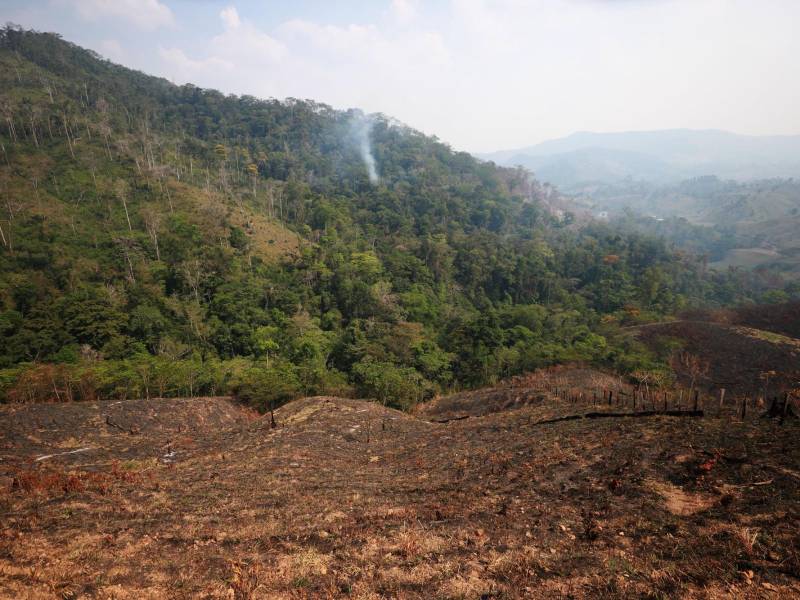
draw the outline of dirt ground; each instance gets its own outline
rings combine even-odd
[[[507,382],[490,412],[466,397],[440,400],[412,416],[363,401],[323,397],[298,400],[275,411],[276,426],[223,398],[0,407],[0,597],[14,598],[800,598],[800,425],[757,418],[641,416],[545,421],[590,412],[631,410],[589,402],[562,399],[549,392],[538,375]],[[598,380],[595,372],[549,372],[575,387]]]

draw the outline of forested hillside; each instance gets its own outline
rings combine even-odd
[[[606,213],[612,218],[622,219],[622,227],[663,236],[683,247],[708,256],[712,267],[720,270],[732,266],[746,269],[759,268],[763,276],[793,284],[795,290],[800,279],[800,181],[792,179],[775,179],[740,182],[705,176],[684,181],[678,184],[662,186],[640,181],[591,186],[575,196],[575,203],[596,213]]]
[[[525,172],[488,165],[383,116],[336,110],[309,100],[262,100],[174,84],[118,66],[55,36],[8,27],[0,32],[0,227],[0,357],[2,397],[7,400],[70,399],[236,393],[260,406],[305,394],[329,392],[359,394],[403,406],[448,387],[478,385],[528,369],[568,360],[592,360],[624,371],[659,368],[659,360],[625,336],[619,324],[667,315],[691,305],[732,303],[755,297],[763,291],[727,275],[707,275],[700,260],[675,252],[662,241],[597,223],[580,227],[546,209],[542,187]]]

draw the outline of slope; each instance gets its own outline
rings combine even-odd
[[[664,242],[596,224],[587,225],[546,207],[552,192],[523,171],[487,165],[384,116],[337,110],[313,101],[239,98],[191,86],[179,86],[111,63],[54,35],[8,27],[0,31],[0,83],[2,105],[0,175],[3,214],[0,259],[0,330],[6,342],[0,351],[0,397],[7,400],[125,398],[144,396],[157,387],[161,396],[239,394],[262,408],[301,395],[358,393],[405,407],[453,385],[471,386],[563,360],[591,360],[616,366],[651,363],[642,347],[615,347],[606,316],[635,306],[655,316],[714,299],[725,282],[705,279],[697,259],[677,255]],[[378,170],[371,179],[362,152],[371,152]],[[739,300],[751,299],[751,290],[738,286]]]
[[[0,591],[9,597],[96,596],[168,598],[378,597],[427,598],[546,598],[567,594],[575,598],[635,598],[655,596],[758,598],[770,590],[785,597],[798,594],[797,530],[798,490],[796,422],[779,425],[752,417],[743,423],[722,418],[687,419],[660,417],[578,420],[539,425],[547,417],[586,409],[557,402],[443,424],[430,423],[370,402],[308,397],[275,411],[276,429],[267,417],[231,427],[194,431],[171,422],[175,455],[165,453],[163,436],[170,430],[145,428],[133,435],[103,424],[76,443],[98,446],[96,442],[119,437],[121,444],[104,444],[105,450],[56,456],[31,464],[31,448],[14,440],[4,443],[0,503],[4,523],[0,538]],[[125,440],[141,449],[136,461],[118,462]],[[15,412],[41,420],[45,407],[25,407]],[[48,405],[54,421],[62,414],[58,405]],[[37,433],[47,443],[48,431]]]

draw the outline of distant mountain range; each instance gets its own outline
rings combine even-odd
[[[533,171],[539,180],[549,182],[568,192],[594,184],[614,183],[628,179],[664,184],[706,175],[715,175],[720,178],[742,180],[800,176],[800,136],[746,136],[718,130],[676,130],[606,133],[581,132],[528,147],[479,155],[483,159],[505,166],[522,166]]]

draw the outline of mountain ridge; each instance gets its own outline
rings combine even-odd
[[[636,162],[662,163],[660,171],[650,175],[650,180],[657,182],[671,182],[704,175],[716,175],[722,178],[749,179],[800,176],[800,135],[779,135],[761,136],[743,135],[715,129],[670,129],[662,130],[600,133],[596,132],[577,132],[566,137],[548,140],[536,145],[498,152],[478,154],[479,158],[508,166],[516,164],[532,169],[541,179],[568,189],[572,186],[595,182],[611,182],[637,175]],[[603,161],[615,152],[631,153],[621,173],[603,169]],[[592,177],[592,169],[601,173]]]
[[[0,350],[0,398],[16,401],[233,394],[262,409],[305,394],[359,395],[404,408],[456,385],[466,388],[565,360],[583,360],[623,371],[667,368],[662,358],[628,339],[618,324],[665,317],[688,305],[756,300],[775,285],[756,274],[744,276],[705,272],[701,258],[678,253],[662,240],[579,219],[565,210],[549,210],[558,194],[523,171],[482,162],[383,116],[336,110],[320,102],[231,96],[190,85],[180,86],[114,65],[56,36],[7,27],[0,31],[0,133],[3,145],[0,160],[0,330],[6,343]]]

